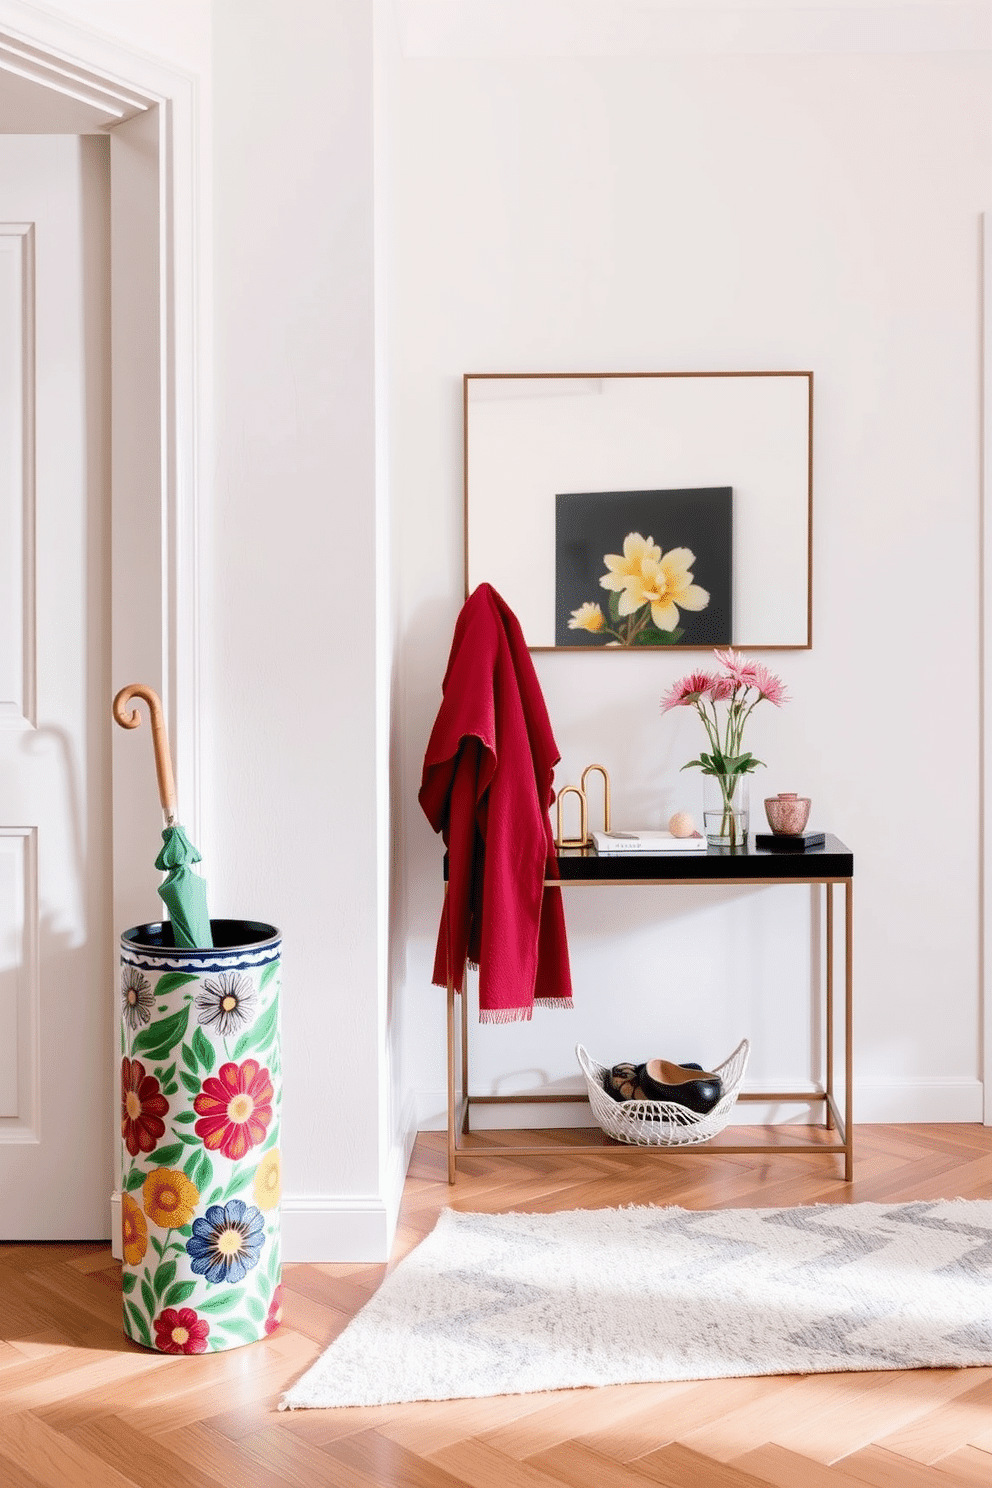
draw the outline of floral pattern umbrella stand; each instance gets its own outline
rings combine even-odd
[[[125,931],[121,938],[121,1083],[123,1294],[124,1333],[136,1343],[170,1354],[195,1354],[228,1349],[266,1337],[280,1322],[280,976],[281,936],[274,927],[256,922],[213,920],[214,950],[173,948],[167,925],[149,924]]]

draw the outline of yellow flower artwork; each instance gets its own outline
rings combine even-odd
[[[732,558],[733,554],[732,487],[671,490],[576,492],[556,496],[555,561],[555,634],[557,646],[630,648],[730,644],[732,626]]]
[[[679,621],[679,608],[700,612],[709,602],[709,593],[694,583],[690,567],[695,561],[695,556],[688,548],[676,548],[663,555],[653,546],[622,578],[611,568],[599,581],[603,587],[620,590],[618,612],[621,617],[633,615],[645,605],[650,605],[652,622],[660,630],[673,632]],[[606,564],[616,555],[606,555]],[[656,552],[660,553],[657,560],[652,555]],[[637,540],[640,534],[631,534]]]
[[[606,622],[600,605],[592,602],[586,602],[572,613],[569,622],[569,629],[584,629],[596,634],[604,629]]]
[[[624,539],[622,554],[604,554],[607,572],[599,578],[600,586],[613,592],[616,625],[609,626],[599,603],[587,601],[571,612],[568,629],[584,629],[594,634],[605,632],[614,638],[613,644],[632,645],[642,636],[646,639],[649,626],[662,633],[675,632],[680,620],[680,610],[701,611],[709,604],[710,594],[695,582],[691,566],[695,563],[695,554],[686,547],[674,548],[665,553],[652,537],[644,538],[639,532],[630,532]]]
[[[609,572],[599,580],[602,587],[616,591],[622,590],[629,579],[639,574],[644,563],[658,563],[662,556],[662,549],[654,544],[653,537],[643,538],[640,533],[631,532],[624,539],[622,556],[615,554],[606,554],[603,558]]]

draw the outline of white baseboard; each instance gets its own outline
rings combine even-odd
[[[302,1262],[381,1261],[388,1259],[395,1230],[395,1214],[380,1196],[284,1196],[281,1205],[282,1257],[284,1263]]]
[[[864,1082],[855,1086],[855,1121],[865,1123],[936,1123],[981,1124],[983,1119],[983,1084],[979,1079],[960,1078],[939,1080]]]
[[[391,1253],[405,1181],[416,1133],[411,1124],[394,1145],[387,1161],[382,1194],[366,1196],[284,1196],[281,1202],[282,1258],[284,1263],[307,1262],[359,1262],[388,1260]]]
[[[386,1161],[381,1195],[297,1197],[284,1195],[281,1203],[283,1259],[284,1263],[386,1261],[390,1257],[408,1168],[417,1132],[414,1101],[410,1096],[405,1106],[396,1137]]]

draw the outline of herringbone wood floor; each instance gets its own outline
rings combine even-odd
[[[233,1352],[193,1358],[157,1356],[125,1341],[120,1332],[120,1270],[104,1245],[8,1245],[0,1247],[0,1485],[4,1488],[254,1488],[258,1485],[329,1485],[333,1488],[613,1488],[768,1488],[949,1488],[992,1483],[992,1369],[837,1374],[636,1386],[356,1410],[276,1412],[279,1395],[335,1336],[376,1287],[387,1268],[376,1264],[286,1266],[284,1324],[269,1340]],[[973,1126],[876,1126],[857,1129],[856,1181],[845,1186],[835,1157],[665,1156],[611,1148],[596,1156],[568,1157],[568,1133],[524,1135],[520,1143],[561,1141],[561,1156],[467,1161],[453,1190],[447,1186],[441,1134],[421,1135],[407,1181],[395,1259],[430,1230],[440,1208],[550,1210],[636,1203],[674,1203],[696,1208],[992,1196],[992,1130]]]

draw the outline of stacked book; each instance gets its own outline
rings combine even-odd
[[[665,830],[647,830],[632,832],[614,832],[594,831],[591,836],[598,855],[608,855],[638,853],[643,854],[679,853],[705,851],[707,846],[706,838],[698,831],[687,837],[677,837]]]

